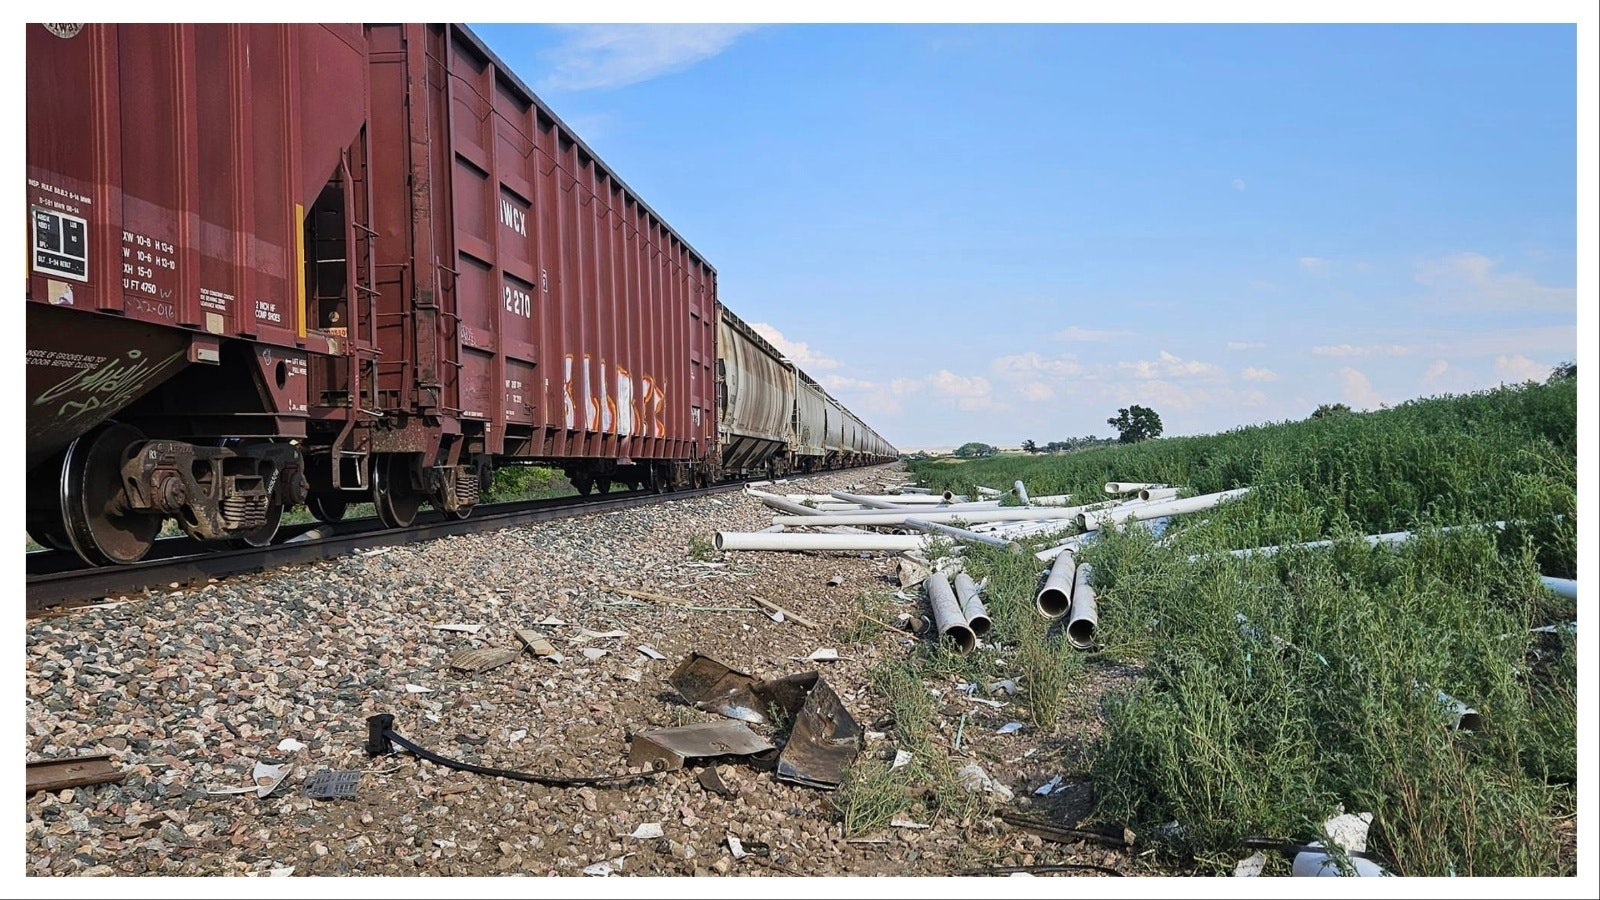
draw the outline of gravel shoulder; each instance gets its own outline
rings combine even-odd
[[[398,732],[436,753],[470,762],[554,776],[608,775],[626,772],[630,737],[649,728],[724,720],[686,705],[666,679],[681,658],[697,650],[760,679],[818,670],[865,731],[886,714],[867,677],[873,666],[914,652],[913,638],[886,632],[849,644],[859,594],[897,590],[893,555],[760,553],[691,554],[691,537],[766,527],[772,513],[746,493],[728,494],[354,555],[27,623],[25,710],[28,761],[109,751],[124,782],[31,795],[26,802],[25,871],[31,875],[269,875],[535,875],[580,875],[598,863],[621,875],[946,875],[974,867],[1080,862],[1134,873],[1140,863],[1114,848],[1046,843],[998,820],[992,802],[964,819],[932,816],[866,843],[843,840],[833,792],[786,783],[752,765],[726,762],[718,769],[737,797],[712,795],[696,781],[693,767],[618,788],[554,788],[456,771],[402,753],[374,758],[364,753],[368,715],[394,713]],[[1098,697],[1120,679],[1099,674],[1083,687],[1056,733],[996,733],[1016,712],[968,702],[952,684],[929,683],[940,704],[936,739],[960,751],[1018,794],[1010,810],[1043,817],[1074,801],[1070,791],[1033,803],[1031,791],[1067,766],[1098,728]],[[475,675],[451,670],[445,658],[464,647],[517,648],[516,628],[545,633],[563,660],[527,655]],[[794,480],[794,491],[881,490],[877,482],[900,471],[895,465]],[[363,772],[354,798],[316,801],[301,795],[305,778],[323,769]],[[285,764],[287,776],[271,795],[208,793],[208,789],[249,786],[256,763]],[[753,610],[752,595],[765,598],[818,623],[815,630]],[[618,595],[608,587],[670,595],[704,610]],[[727,836],[769,848],[767,855],[733,859]],[[863,752],[894,758],[892,737],[869,740]],[[796,661],[823,647],[837,649],[839,662]],[[482,624],[476,634],[440,629],[456,623]],[[660,825],[661,837],[632,837],[645,825]],[[651,660],[638,646],[647,644],[666,658]],[[891,601],[908,613],[924,603]]]

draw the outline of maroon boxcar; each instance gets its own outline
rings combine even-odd
[[[369,449],[397,492],[404,479],[436,505],[470,504],[475,496],[449,497],[450,484],[473,490],[469,461],[490,458],[553,461],[565,467],[580,491],[617,482],[663,486],[714,477],[716,273],[467,29],[458,25],[367,25],[370,68],[370,174],[376,286],[377,397]],[[384,515],[403,522],[408,510],[389,503]]]
[[[615,483],[663,489],[719,479],[717,274],[463,25],[129,25],[27,24],[27,530],[35,539],[97,563],[130,563],[146,554],[167,517],[201,540],[269,543],[285,510],[303,501],[320,520],[338,519],[350,503],[370,499],[387,525],[408,525],[425,502],[451,516],[470,515],[496,465],[540,461],[560,465],[583,493]],[[886,457],[882,441],[862,433],[857,447],[829,451],[833,465]]]
[[[338,170],[365,123],[365,41],[360,25],[27,25],[26,162],[28,217],[26,431],[30,535],[99,562],[124,562],[141,557],[168,514],[201,538],[259,540],[276,530],[276,515],[305,495],[300,452],[285,439],[306,436],[309,414],[307,351],[338,352],[337,341],[312,329],[305,316],[303,215]]]

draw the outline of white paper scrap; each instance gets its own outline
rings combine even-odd
[[[1052,777],[1049,781],[1036,788],[1033,793],[1038,796],[1045,796],[1050,794],[1062,782],[1062,776],[1057,775]]]
[[[743,858],[747,855],[739,839],[731,834],[728,834],[726,838],[730,852],[736,861]]]
[[[1263,851],[1257,851],[1250,856],[1236,863],[1235,877],[1259,877],[1266,863],[1266,857]]]
[[[914,756],[910,751],[902,749],[896,751],[896,756],[894,761],[891,766],[891,769],[896,769],[907,765],[913,760]]]

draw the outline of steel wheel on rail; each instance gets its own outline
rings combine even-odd
[[[341,496],[330,494],[311,494],[305,502],[309,513],[317,520],[324,523],[333,523],[342,520],[348,508],[348,501]]]
[[[59,489],[65,538],[75,552],[86,561],[98,565],[134,563],[143,558],[152,546],[161,529],[163,515],[131,510],[121,474],[130,447],[144,439],[143,433],[133,426],[110,422],[78,438],[67,449],[61,471]]]
[[[409,526],[416,516],[426,497],[412,488],[408,470],[409,462],[405,456],[397,454],[378,456],[373,465],[371,481],[374,507],[380,521],[388,528],[401,528]]]
[[[43,547],[68,552],[75,552],[67,536],[60,505],[59,485],[64,455],[58,452],[50,459],[36,466],[26,474],[25,530],[28,536]]]

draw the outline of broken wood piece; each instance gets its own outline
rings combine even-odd
[[[775,613],[779,613],[801,625],[811,628],[818,628],[817,624],[805,617],[784,608],[763,598],[753,596],[749,598],[758,605]]]
[[[515,633],[526,648],[536,656],[544,657],[557,655],[557,651],[544,635],[534,630],[528,629],[518,629]]]
[[[448,665],[452,668],[471,673],[478,673],[513,661],[520,655],[520,651],[507,648],[470,648],[453,652],[447,658]]]
[[[107,783],[121,783],[125,777],[112,766],[109,753],[58,759],[47,759],[27,763],[26,785],[28,794]]]
[[[635,598],[681,605],[691,605],[693,601],[686,599],[662,594],[619,588],[611,587],[604,589],[608,592]]]

